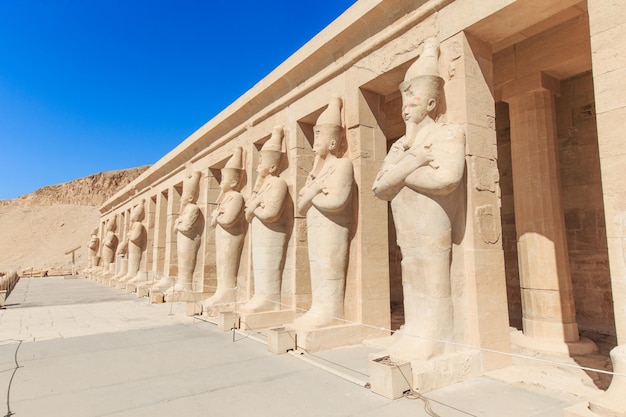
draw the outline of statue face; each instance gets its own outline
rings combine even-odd
[[[329,154],[331,150],[335,149],[337,142],[337,131],[330,126],[314,126],[314,143],[312,149],[315,155],[324,158]]]
[[[222,176],[220,184],[220,189],[224,192],[229,191],[235,188],[238,183],[239,177],[237,173],[230,169],[222,170]]]
[[[261,153],[259,157],[259,161],[256,172],[262,177],[265,177],[269,175],[275,168],[274,164],[271,163],[270,158],[265,157],[265,159]]]
[[[417,91],[413,97],[409,98],[403,97],[402,116],[406,124],[411,123],[418,124],[426,118],[431,110],[433,110],[436,104],[436,100],[429,95],[426,91]]]
[[[281,154],[276,152],[270,151],[261,151],[259,155],[259,162],[256,171],[261,177],[265,177],[272,174],[276,171],[280,161]]]

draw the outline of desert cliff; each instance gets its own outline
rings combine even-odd
[[[65,255],[66,251],[82,246],[76,251],[75,261],[78,268],[85,268],[87,260],[86,244],[89,240],[91,230],[98,225],[99,213],[98,207],[116,192],[135,179],[150,166],[98,173],[65,183],[47,186],[26,195],[10,200],[0,200],[0,271],[17,270],[22,274],[28,274],[31,270],[38,274],[48,271],[50,275],[61,274],[71,270],[71,255]]]

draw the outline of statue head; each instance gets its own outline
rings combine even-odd
[[[265,177],[270,174],[277,175],[284,153],[282,147],[284,132],[282,126],[275,126],[272,132],[270,139],[264,143],[259,153],[259,163],[257,168],[257,172],[261,177]]]
[[[405,75],[405,80],[399,86],[402,96],[402,115],[405,123],[411,123],[418,124],[426,118],[431,116],[430,114],[437,106],[439,98],[444,82],[439,73],[438,63],[439,51],[439,42],[433,38],[429,38],[424,41],[422,52],[416,61],[410,66]]]
[[[134,206],[132,210],[131,211],[131,222],[142,222],[145,217],[145,211],[144,207],[145,203],[145,200],[142,200],[138,205]]]
[[[97,237],[98,235],[98,233],[99,227],[95,227],[91,232],[91,236],[93,237]]]
[[[341,113],[342,101],[339,96],[333,94],[328,106],[319,117],[314,128],[314,138],[313,151],[318,157],[325,158],[329,153],[334,154],[337,152],[342,136],[343,128],[341,121]]]
[[[183,183],[183,189],[181,199],[181,204],[184,205],[191,203],[195,203],[197,201],[199,193],[199,183],[201,175],[201,171],[195,171],[189,170]]]
[[[117,227],[116,220],[117,222],[117,216],[113,216],[108,222],[106,226],[106,230],[109,232],[115,232]]]
[[[243,149],[239,146],[234,149],[233,154],[224,167],[221,171],[222,175],[220,186],[223,192],[232,190],[237,188],[241,178],[242,166],[242,155]]]

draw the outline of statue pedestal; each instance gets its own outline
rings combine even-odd
[[[234,311],[236,303],[232,302],[224,303],[214,304],[210,306],[203,305],[203,314],[209,317],[217,317],[223,312]]]
[[[7,296],[7,292],[6,290],[2,290],[1,292],[0,290],[0,307],[3,307],[5,304]]]
[[[165,302],[198,302],[204,299],[206,296],[205,294],[200,292],[182,291],[168,291],[164,294]]]
[[[122,290],[126,291],[127,281],[123,279],[125,277],[121,277],[123,278],[118,279],[117,283],[115,286],[116,289]]]
[[[423,393],[455,383],[464,381],[482,375],[480,351],[476,350],[461,350],[463,351],[445,353],[428,360],[410,360],[410,358],[395,357],[391,355],[390,360],[394,362],[410,362],[413,388]],[[382,349],[383,352],[370,355],[370,361],[374,359],[390,355],[383,350],[385,350],[395,342],[393,335],[381,338],[364,341],[366,345]]]
[[[385,336],[388,331],[381,330],[358,324],[347,324],[317,329],[300,329],[287,325],[285,328],[296,331],[298,347],[302,348],[306,351],[311,353],[324,350],[332,349],[338,347],[353,345],[361,343],[365,339]]]
[[[481,375],[481,363],[480,352],[476,350],[467,350],[464,351],[445,354],[426,361],[411,361],[413,388],[423,393],[447,386],[451,384],[464,381]]]
[[[295,310],[281,310],[279,311],[273,311],[254,313],[239,313],[241,318],[241,329],[250,330],[269,329],[267,328],[282,326],[293,321],[295,317]]]

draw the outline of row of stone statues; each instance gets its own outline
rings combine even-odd
[[[458,200],[465,168],[465,135],[459,126],[436,122],[432,116],[438,104],[443,85],[438,69],[439,45],[435,39],[427,39],[419,59],[410,67],[400,88],[402,97],[402,113],[407,133],[393,144],[371,189],[377,197],[390,202],[396,230],[397,241],[402,253],[402,279],[404,295],[405,325],[394,337],[387,348],[398,357],[427,359],[445,352],[445,341],[452,340],[454,332],[450,272],[453,226],[458,210],[463,209]],[[207,310],[235,302],[237,277],[247,220],[250,224],[254,295],[240,310],[249,313],[281,310],[281,283],[292,210],[285,210],[288,193],[287,183],[279,176],[284,156],[282,127],[276,127],[260,152],[256,183],[247,203],[239,191],[242,174],[242,148],[237,148],[221,172],[220,191],[217,208],[212,212],[209,222],[215,229],[217,287],[214,294],[202,303]],[[311,329],[334,325],[344,318],[344,300],[352,218],[352,195],[355,184],[351,159],[342,157],[340,150],[345,134],[341,119],[342,99],[333,97],[314,125],[313,167],[297,197],[297,210],[306,216],[312,297],[311,308],[292,323],[295,328]],[[187,292],[192,290],[192,279],[205,221],[197,204],[200,173],[190,171],[184,181],[180,215],[173,226],[177,233],[178,275],[176,283],[158,283],[156,289]],[[141,223],[143,212],[138,209],[134,214],[128,236],[128,269],[124,279],[131,279],[138,273],[138,261],[145,246],[145,229]],[[113,262],[116,240],[114,219],[107,224],[103,241],[102,256],[105,267]],[[93,235],[89,247],[95,253],[97,247]]]

